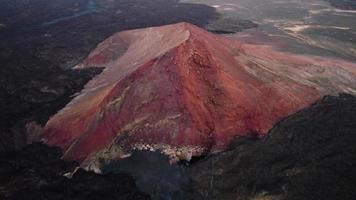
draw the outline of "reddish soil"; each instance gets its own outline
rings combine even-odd
[[[78,96],[62,110],[51,118],[46,126],[43,138],[46,143],[61,147],[65,152],[64,157],[88,163],[98,159],[110,159],[122,157],[134,148],[143,148],[160,149],[169,154],[175,154],[179,158],[189,159],[191,156],[220,151],[227,147],[234,137],[249,135],[263,137],[279,120],[308,106],[326,94],[334,94],[342,92],[356,93],[356,64],[340,60],[317,57],[294,55],[276,50],[269,46],[247,42],[232,36],[215,35],[188,23],[180,23],[166,26],[120,32],[107,39],[98,46],[78,68],[94,66],[105,67],[104,71],[89,82]]]

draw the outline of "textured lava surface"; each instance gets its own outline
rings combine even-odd
[[[133,149],[158,149],[169,155],[174,159],[188,159],[193,155],[199,155],[223,150],[237,136],[251,135],[263,137],[274,124],[283,118],[311,104],[324,95],[344,92],[356,94],[356,64],[341,60],[318,57],[296,55],[276,50],[269,46],[241,40],[233,35],[225,36],[213,34],[187,23],[120,32],[103,41],[77,68],[83,68],[95,66],[104,67],[104,71],[89,82],[78,96],[71,101],[65,108],[52,117],[46,125],[43,140],[48,144],[61,147],[65,151],[64,158],[77,160],[89,168],[95,169],[98,163],[126,156]]]
[[[61,154],[60,149],[44,145],[40,143],[36,143],[27,146],[20,151],[16,151],[0,156],[0,199],[5,200],[25,200],[29,199],[44,200],[95,200],[99,199],[112,200],[147,200],[151,199],[149,195],[139,191],[133,178],[128,174],[121,173],[101,175],[86,171],[77,167],[77,162],[71,162],[60,160]]]
[[[352,188],[356,188],[356,169],[352,166],[356,165],[356,122],[356,96],[342,94],[338,96],[326,96],[311,106],[284,119],[270,130],[267,137],[261,141],[254,138],[237,138],[232,144],[230,149],[194,163],[187,169],[193,181],[193,192],[187,192],[184,200],[216,199],[231,200],[245,200],[249,199],[262,200],[316,200],[320,199],[327,200],[335,200],[354,199],[356,191]],[[330,187],[331,182],[334,187]]]

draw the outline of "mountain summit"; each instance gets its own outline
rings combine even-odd
[[[188,159],[192,156],[219,151],[227,147],[234,137],[249,135],[262,137],[281,119],[308,106],[324,95],[344,92],[356,94],[356,64],[340,60],[309,56],[295,55],[277,50],[265,45],[260,45],[241,41],[235,35],[226,36],[213,34],[188,23],[179,23],[171,25],[120,32],[103,41],[77,68],[96,67],[104,67],[103,72],[91,80],[80,93],[63,109],[51,118],[46,125],[43,140],[48,144],[61,147],[64,151],[64,158],[77,160],[84,166],[94,169],[102,162],[126,156],[133,149],[142,149],[159,150],[171,156],[172,159]]]

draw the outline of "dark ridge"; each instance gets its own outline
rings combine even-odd
[[[232,31],[218,30],[207,30],[210,32],[217,34],[232,34],[237,32]]]
[[[127,174],[115,174],[101,175],[79,169],[74,174],[70,179],[62,175],[74,170],[77,165],[73,162],[66,162],[60,159],[61,153],[59,149],[47,146],[38,143],[28,146],[20,151],[10,153],[5,156],[0,156],[0,199],[5,200],[26,200],[30,199],[43,200],[95,200],[99,199],[112,200],[143,200],[150,199],[149,196],[143,193],[138,190],[132,177]]]
[[[258,24],[255,23],[249,20],[239,19],[232,19],[226,18],[228,19],[223,19],[222,22],[216,23],[214,23],[213,27],[211,24],[207,26],[208,31],[218,34],[231,34],[239,32],[244,30],[258,27]]]
[[[356,166],[356,97],[346,94],[342,94],[336,97],[328,95],[310,107],[288,117],[280,122],[269,132],[269,136],[261,140],[238,138],[232,149],[215,155],[191,165],[187,170],[193,181],[194,192],[186,192],[185,199],[222,199],[227,200],[232,199],[237,200],[260,199],[297,200],[303,199],[308,200],[335,200],[354,199],[356,195],[356,169],[352,166]]]
[[[356,1],[354,0],[323,0],[326,1],[332,5],[334,7],[345,10],[356,10]]]

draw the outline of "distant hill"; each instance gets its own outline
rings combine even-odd
[[[340,9],[349,10],[355,10],[356,8],[356,0],[324,0],[328,2],[333,6]]]

